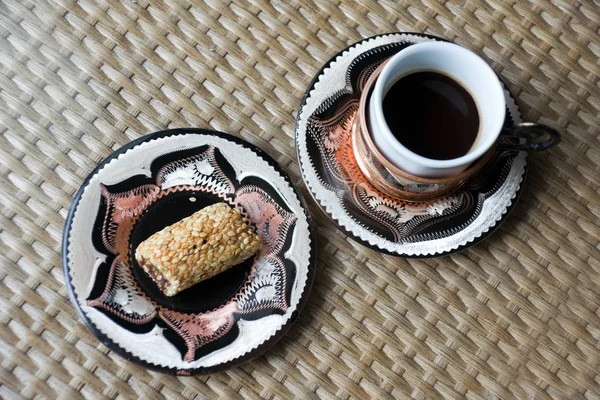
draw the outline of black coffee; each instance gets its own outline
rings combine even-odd
[[[420,71],[402,77],[393,85],[385,96],[383,102],[383,111],[388,126],[400,143],[413,152],[430,159],[444,160],[457,158],[466,154],[471,148],[477,137],[479,129],[479,115],[475,101],[466,89],[453,79],[443,74],[430,71]]]

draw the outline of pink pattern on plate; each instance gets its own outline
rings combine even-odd
[[[235,302],[229,302],[224,306],[213,311],[199,314],[192,314],[182,313],[166,309],[162,309],[159,313],[160,317],[176,332],[180,335],[186,344],[187,350],[183,360],[190,362],[196,359],[195,354],[198,349],[207,344],[223,336],[233,328],[234,321],[233,314],[236,310],[236,306]]]
[[[128,238],[130,232],[133,225],[133,220],[139,216],[159,195],[160,189],[158,186],[151,184],[140,186],[128,191],[115,193],[110,192],[105,185],[100,184],[101,195],[106,200],[106,212],[103,224],[102,235],[102,240],[107,250],[114,254],[126,254],[127,252]]]
[[[264,190],[252,185],[241,187],[236,193],[235,203],[243,209],[245,216],[257,229],[257,233],[263,240],[264,244],[262,254],[278,254],[281,250],[284,244],[289,228],[297,220],[294,214],[284,209],[271,198]]]
[[[111,265],[109,274],[104,291],[98,298],[86,301],[89,306],[101,308],[114,314],[126,321],[138,325],[150,322],[156,315],[156,305],[140,290],[133,277],[128,262],[120,256],[116,257]]]

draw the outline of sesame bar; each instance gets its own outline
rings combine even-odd
[[[202,281],[212,277],[249,258],[261,248],[261,240],[247,224],[238,210],[233,209],[224,203],[218,203],[207,207],[150,236],[137,247],[135,257],[141,267],[154,280],[165,295],[172,296]]]

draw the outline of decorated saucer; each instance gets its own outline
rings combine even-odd
[[[298,114],[296,126],[296,148],[303,178],[312,195],[321,208],[342,231],[368,247],[391,254],[406,257],[426,257],[439,256],[459,251],[484,239],[504,220],[517,201],[527,171],[527,153],[498,150],[492,154],[487,163],[466,181],[458,190],[430,201],[410,202],[380,191],[365,179],[356,161],[352,145],[352,130],[362,91],[368,79],[381,63],[408,46],[429,40],[444,40],[433,36],[413,33],[393,33],[368,38],[350,46],[333,57],[318,73],[307,90]],[[509,127],[521,121],[520,112],[510,92],[505,88],[507,108],[505,126]]]
[[[90,174],[76,195],[67,218],[63,242],[63,262],[66,280],[72,302],[87,325],[102,342],[125,357],[151,368],[182,375],[216,372],[259,355],[278,340],[297,317],[305,302],[313,280],[315,264],[315,246],[309,217],[301,198],[285,172],[266,154],[249,143],[222,133],[197,129],[178,129],[154,133],[136,140],[113,153]],[[258,255],[212,278],[199,283],[172,297],[165,296],[139,266],[133,255],[138,244],[156,232],[216,202],[224,202],[238,209],[261,238],[264,246]]]

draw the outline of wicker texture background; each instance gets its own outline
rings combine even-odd
[[[501,0],[446,1],[424,0],[345,1],[99,0],[0,0],[0,398],[99,398],[285,398],[481,398],[600,399],[600,122],[600,4],[591,1]],[[294,145],[295,116],[306,86],[325,61],[344,47],[366,36],[398,30],[425,32],[454,40],[484,56],[508,83],[518,99],[526,120],[544,122],[568,132],[559,148],[532,156],[529,178],[517,209],[490,239],[462,253],[441,259],[409,260],[380,255],[347,238],[309,201],[318,235],[318,271],[307,307],[288,335],[262,357],[243,366],[210,376],[178,379],[131,364],[102,345],[78,318],[65,289],[60,256],[62,228],[72,197],[87,174],[113,150],[142,135],[160,129],[193,126],[225,131],[254,143],[276,158],[310,199],[300,176]]]

